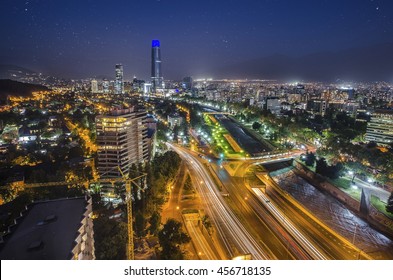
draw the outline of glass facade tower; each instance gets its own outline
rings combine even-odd
[[[116,94],[120,94],[124,93],[123,75],[123,66],[120,64],[116,64],[115,69],[115,75],[114,92]]]
[[[153,90],[160,89],[164,88],[164,86],[161,68],[161,60],[160,41],[158,40],[152,40],[151,64],[151,70],[152,88]]]

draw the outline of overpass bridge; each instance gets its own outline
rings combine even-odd
[[[243,177],[247,169],[253,165],[257,165],[269,163],[279,162],[291,160],[298,156],[300,154],[297,152],[285,152],[283,153],[272,153],[272,154],[259,157],[247,158],[235,160],[231,160],[225,161],[222,165],[231,176],[239,177]]]
[[[220,112],[216,111],[218,112],[203,112],[203,114],[210,115],[233,115],[232,113],[228,112]]]

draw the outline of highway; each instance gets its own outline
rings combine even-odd
[[[296,258],[303,259],[299,246],[311,259],[355,259],[359,258],[364,259],[370,258],[343,238],[320,222],[304,214],[303,207],[298,208],[288,201],[288,197],[275,192],[269,193],[270,199],[275,201],[278,208],[284,213],[291,213],[286,215],[291,220],[292,224],[307,242],[308,246],[304,247],[299,236],[294,235],[291,232],[291,236],[295,239],[298,246],[287,246]],[[240,193],[244,195],[249,190],[245,185],[244,178],[232,177],[223,169],[218,168],[213,165],[219,178],[226,188],[231,194],[232,199]],[[286,242],[293,245],[293,240],[289,239],[284,235],[280,235],[281,230],[267,217],[273,213],[266,214],[266,207],[262,207],[259,200],[257,204],[249,198],[248,203],[257,214],[259,218],[265,221],[269,226],[271,230],[275,232],[282,242]],[[276,242],[273,244],[267,242],[268,247],[272,249],[277,254],[275,246]],[[289,232],[287,226],[282,224],[276,217],[276,221],[280,222],[280,226]],[[266,181],[265,179],[264,183],[270,185],[275,182]],[[237,204],[243,205],[241,199],[237,199]],[[245,222],[253,223],[248,217]],[[241,208],[237,208],[239,212],[244,212]],[[316,254],[315,250],[320,252]],[[258,167],[252,164],[251,166]]]
[[[307,236],[310,241],[317,245],[320,250],[324,251],[327,256],[331,259],[345,260],[348,259],[370,259],[370,257],[334,231],[328,227],[310,213],[301,205],[290,196],[283,191],[281,189],[268,175],[262,176],[261,177],[264,183],[269,186],[270,190],[268,192],[270,200],[274,200],[275,204],[285,213],[290,213],[290,218],[292,223]]]
[[[251,254],[253,259],[275,259],[276,257],[270,253],[266,252],[247,230],[245,228],[234,213],[229,207],[215,185],[214,181],[210,177],[207,171],[197,158],[182,149],[169,143],[168,146],[178,153],[186,162],[192,175],[191,176],[200,195],[202,200],[205,204],[205,209],[214,224],[223,243],[229,259],[244,254]]]
[[[287,215],[293,224],[304,236],[308,240],[323,254],[325,258],[332,259],[369,259],[370,257],[362,251],[354,246],[345,239],[315,218],[305,214],[304,211],[304,207],[297,203],[295,207],[294,201],[283,192],[279,192],[280,187],[271,180],[263,180],[265,185],[275,186],[269,194],[271,200],[275,202],[277,207],[284,213],[291,213]],[[246,188],[243,180],[239,178],[230,176],[228,174],[225,170],[216,168],[216,172],[220,179],[227,188],[235,190],[235,192],[240,192],[241,188],[245,193],[247,188]],[[242,165],[236,172],[237,176],[244,176],[248,167],[256,166],[257,162],[256,161],[251,164]],[[254,209],[262,217],[264,210],[259,209],[254,205]],[[275,159],[272,161],[280,161]],[[307,253],[311,256],[310,252]],[[227,162],[230,164],[233,162]],[[269,221],[269,227],[271,224]]]
[[[231,257],[249,252],[256,258],[260,258],[252,247],[257,243],[257,251],[264,251],[261,258],[294,259],[354,259],[358,258],[367,259],[366,255],[341,237],[321,223],[311,218],[287,201],[286,197],[275,191],[269,193],[270,198],[254,191],[246,185],[243,178],[229,176],[226,170],[215,164],[209,164],[210,174],[200,161],[205,161],[195,155],[195,153],[183,148],[170,145],[189,165],[202,200],[206,202],[206,208],[214,223],[226,249]],[[215,186],[214,179],[225,188],[222,193],[227,193],[230,197],[223,197],[219,190]],[[246,244],[239,239],[239,234],[242,230],[248,240]],[[274,204],[268,205],[265,200],[274,200]],[[236,228],[228,228],[228,224],[232,225],[236,224]],[[275,184],[269,181],[268,184]]]
[[[281,210],[276,207],[273,202],[271,202],[267,196],[258,188],[252,188],[253,192],[255,193],[262,203],[272,214],[281,224],[295,239],[312,257],[313,259],[320,260],[327,260],[328,258],[309,241],[293,224],[286,215],[283,214]]]
[[[212,173],[207,176],[218,174],[217,181],[222,181],[225,186],[223,193],[228,193],[230,197],[225,197],[225,201],[236,214],[238,218],[251,234],[264,248],[269,253],[279,259],[312,259],[311,254],[307,253],[285,229],[281,224],[281,220],[276,220],[262,205],[258,199],[254,197],[244,184],[240,185],[238,181],[234,181],[234,178],[228,175],[224,169],[220,169],[217,165],[212,165],[208,167]],[[185,153],[193,155],[195,153],[183,148],[178,148],[183,150]],[[194,159],[204,162],[201,158],[195,156]],[[214,171],[213,167],[218,170]]]
[[[247,188],[243,178],[234,177],[230,176],[224,169],[219,168],[215,165],[211,165],[211,169],[219,178],[219,179],[225,187],[225,191],[229,194],[231,207],[242,217],[242,221],[253,234],[256,239],[262,241],[267,248],[269,248],[278,259],[312,259],[311,255],[306,252],[300,245],[285,229],[281,224],[281,221],[275,218],[261,203],[251,192],[251,189]]]

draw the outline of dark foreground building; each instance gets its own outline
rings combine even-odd
[[[21,217],[17,219],[15,225],[10,228],[0,244],[0,259],[31,260],[90,260],[95,259],[95,251],[94,247],[91,198],[82,197],[78,198],[60,199],[33,203],[28,206],[26,211],[22,213]]]

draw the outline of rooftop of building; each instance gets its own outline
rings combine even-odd
[[[168,117],[173,118],[183,117],[177,112],[175,112],[170,114],[169,113]]]
[[[54,200],[34,203],[29,205],[28,209],[12,228],[10,234],[4,237],[4,242],[1,246],[0,253],[0,259],[12,259],[39,260],[43,259],[48,260],[64,260],[72,258],[72,250],[75,245],[75,240],[78,235],[78,229],[80,228],[83,215],[86,210],[87,203],[84,197],[79,198],[74,198]]]
[[[393,109],[378,109],[373,113],[380,114],[384,114],[393,115]]]
[[[133,106],[134,107],[126,108],[121,108],[123,107],[116,108],[112,108],[109,112],[102,115],[99,115],[96,117],[101,118],[102,118],[122,116],[133,114],[138,116],[141,115],[148,115],[145,113],[147,113],[145,109],[143,107],[139,107]]]
[[[134,111],[134,107],[130,107],[132,108],[116,108],[111,110],[108,114],[109,115],[113,116],[117,116],[127,114],[133,113]]]

